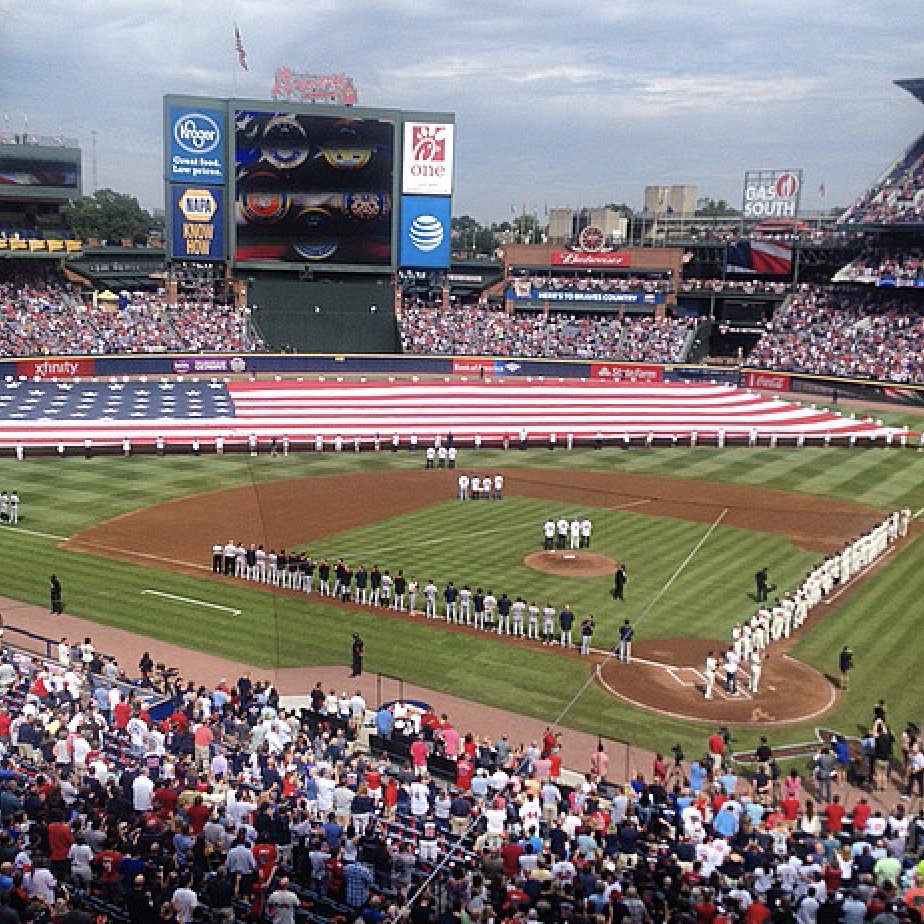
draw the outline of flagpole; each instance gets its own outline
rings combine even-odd
[[[237,38],[239,34],[237,26],[235,22],[234,29],[234,34],[235,40],[232,46],[232,98],[237,99],[237,77],[238,61]]]

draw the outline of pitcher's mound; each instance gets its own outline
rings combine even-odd
[[[532,553],[523,558],[525,565],[536,570],[561,576],[590,577],[613,574],[617,563],[615,559],[589,550],[552,550]]]

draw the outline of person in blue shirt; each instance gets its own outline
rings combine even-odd
[[[715,832],[722,837],[729,840],[734,837],[738,829],[738,819],[734,811],[733,811],[726,802],[716,814],[712,822],[712,826]]]
[[[704,781],[706,777],[707,773],[705,766],[698,760],[693,760],[690,766],[690,788],[692,792],[697,794],[702,791]]]
[[[377,732],[379,736],[387,739],[391,738],[394,728],[394,714],[390,707],[383,705],[378,710],[375,715],[375,720]]]

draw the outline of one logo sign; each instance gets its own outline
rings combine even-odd
[[[423,252],[428,253],[438,248],[444,239],[444,229],[442,223],[434,215],[420,215],[415,218],[409,228],[409,237],[412,243]]]
[[[168,154],[167,174],[171,180],[213,185],[221,184],[225,182],[224,115],[219,109],[191,109],[186,107],[170,106],[168,113]]]
[[[410,268],[433,269],[448,269],[450,262],[450,247],[451,199],[447,197],[413,196],[403,196],[401,202],[400,266]]]
[[[402,179],[402,189],[404,193],[440,195],[450,195],[452,191],[454,124],[448,123],[405,122],[404,127],[404,149]]]

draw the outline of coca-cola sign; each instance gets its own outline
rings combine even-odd
[[[619,251],[606,252],[574,251],[568,251],[552,251],[550,257],[550,264],[560,266],[570,266],[590,268],[599,267],[603,268],[624,267],[631,267],[631,252]]]

